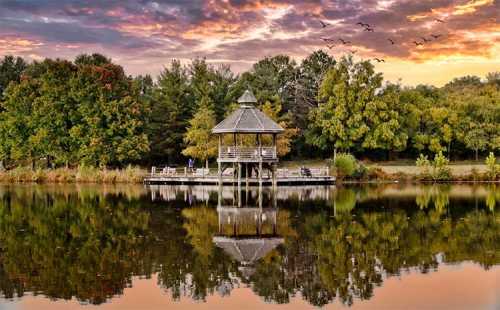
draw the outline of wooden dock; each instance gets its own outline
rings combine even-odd
[[[149,176],[144,179],[144,184],[162,184],[195,185],[218,185],[218,176],[194,177],[183,177],[161,176]],[[335,183],[335,178],[331,176],[312,176],[308,177],[277,177],[277,185],[310,185],[333,184]],[[222,180],[224,185],[228,185],[237,184],[237,179],[225,177]],[[262,178],[262,185],[272,185],[272,179],[268,178]],[[248,179],[250,185],[258,185],[259,183],[258,179],[254,178]],[[247,181],[242,181],[243,185]]]
[[[217,174],[207,169],[195,169],[197,171],[189,172],[184,169],[164,168],[159,171],[154,166],[150,174],[144,180],[144,184],[152,185],[157,184],[184,185],[217,185],[219,181]],[[277,175],[277,185],[327,185],[335,183],[335,177],[329,175],[328,169],[324,168],[318,168],[314,169],[310,169],[310,175],[301,175],[300,169],[279,169]],[[222,183],[225,185],[236,185],[238,181],[232,174],[224,174],[222,177]],[[272,185],[272,177],[269,175],[262,178],[262,185],[267,186]],[[248,181],[249,185],[259,185],[259,179],[255,177],[250,177]],[[241,184],[245,186],[247,179],[242,177]]]

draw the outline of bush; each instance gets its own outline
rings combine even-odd
[[[430,168],[431,164],[426,155],[420,154],[420,155],[416,161],[416,166],[420,168],[420,177],[423,179],[428,179],[431,177]]]
[[[443,155],[441,151],[440,152],[436,154],[433,163],[433,172],[432,176],[434,181],[439,181],[450,180],[451,178],[451,171],[448,165],[449,164],[449,160]]]
[[[334,168],[338,177],[340,178],[345,177],[351,177],[355,174],[357,166],[357,162],[355,157],[353,155],[346,153],[339,153],[336,157],[335,161],[334,162]]]
[[[436,154],[433,161],[430,161],[427,157],[422,154],[421,153],[418,159],[417,158],[416,164],[420,169],[420,178],[425,180],[442,181],[451,180],[451,171],[448,165],[450,161],[440,152]]]
[[[496,158],[493,153],[494,152],[490,152],[488,156],[485,161],[485,163],[488,169],[488,176],[490,180],[496,180],[498,176],[500,173],[500,165],[496,164]]]

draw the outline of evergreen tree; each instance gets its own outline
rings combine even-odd
[[[19,82],[21,77],[22,72],[25,70],[28,65],[24,59],[20,57],[15,57],[11,55],[6,55],[0,62],[0,100],[2,100],[3,95],[6,89],[10,82]]]
[[[166,68],[161,72],[153,92],[153,98],[149,123],[148,134],[150,141],[150,149],[149,158],[154,162],[177,162],[181,159],[179,149],[185,148],[183,138],[185,134],[188,123],[193,113],[194,105],[190,97],[187,69],[182,66],[178,60],[173,60],[169,68]]]

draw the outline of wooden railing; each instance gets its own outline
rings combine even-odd
[[[219,148],[219,159],[232,159],[255,160],[268,160],[277,159],[277,154],[275,146],[269,147],[250,147],[228,146],[223,146]]]
[[[171,177],[176,178],[180,177],[199,178],[215,178],[218,176],[218,172],[217,168],[212,168],[208,169],[204,168],[195,168],[191,170],[186,167],[152,167],[150,175],[152,177]],[[325,177],[330,176],[330,171],[329,167],[319,167],[315,168],[307,168],[308,172],[304,173],[304,168],[277,168],[277,177],[280,178],[312,177]],[[233,178],[236,171],[231,168],[226,168],[221,175],[225,178]],[[271,173],[266,169],[263,174],[263,178],[267,179],[271,178]]]

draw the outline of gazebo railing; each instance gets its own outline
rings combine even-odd
[[[219,150],[219,159],[232,159],[255,160],[270,160],[277,159],[277,154],[275,146],[267,147],[251,147],[229,146],[221,146]]]

